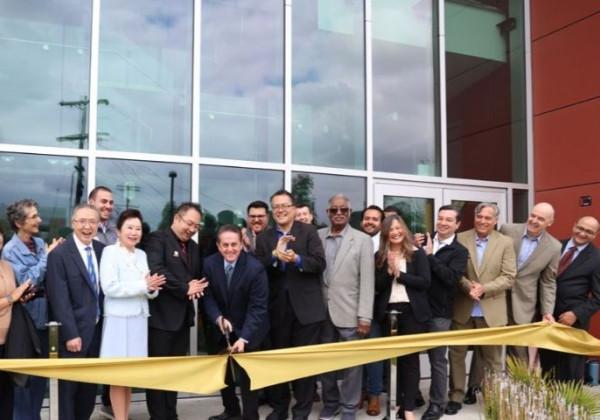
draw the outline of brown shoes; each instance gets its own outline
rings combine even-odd
[[[380,405],[379,396],[369,395],[368,397],[367,414],[370,416],[377,416],[380,414],[381,410]]]

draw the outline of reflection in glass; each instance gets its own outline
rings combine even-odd
[[[351,225],[358,229],[360,221],[360,213],[366,205],[366,178],[308,173],[294,172],[292,180],[292,192],[298,203],[309,204],[314,209],[315,217],[314,223],[318,226],[329,225],[329,220],[326,213],[328,206],[328,200],[335,194],[342,193],[350,199],[352,207]]]
[[[529,213],[529,203],[528,201],[529,195],[527,190],[519,190],[515,189],[513,192],[513,223],[524,223],[527,221]]]
[[[200,202],[205,213],[205,222],[204,231],[214,233],[218,225],[229,224],[243,225],[246,215],[246,208],[249,203],[256,200],[262,200],[268,203],[271,195],[276,191],[283,188],[283,172],[279,171],[237,168],[201,165],[200,170]]]
[[[279,0],[266,0],[224,1],[204,0],[202,4],[201,73],[200,135],[202,156],[258,161],[281,162],[283,158],[283,3]]]
[[[383,204],[383,208],[390,206],[394,206],[398,208],[403,219],[412,233],[423,233],[427,232],[432,233],[434,230],[434,200],[429,198],[420,198],[384,195]]]
[[[138,152],[176,154],[191,154],[192,45],[193,33],[193,0],[170,2],[167,8],[162,0],[133,0],[125,2],[116,0],[103,0],[101,5],[100,51],[99,64],[99,99],[105,99],[109,104],[98,106],[98,149]]]
[[[0,93],[0,142],[7,143],[74,148],[83,148],[87,137],[87,105],[89,86],[89,49],[91,25],[91,2],[68,0],[42,1],[24,0],[18,1],[0,0]]]
[[[527,152],[526,141],[523,15],[523,3],[506,0],[493,1],[477,0],[468,2],[447,0],[445,4],[447,125],[448,151],[448,176],[453,177],[512,182],[527,182]]]
[[[169,227],[171,223],[172,208],[183,202],[191,199],[190,185],[191,181],[191,166],[183,164],[120,160],[98,159],[97,166],[96,185],[103,185],[108,187],[112,190],[115,203],[114,215],[115,217],[126,208],[135,208],[140,210],[144,218],[144,222],[148,224],[151,230]]]
[[[439,143],[436,137],[435,108],[434,45],[432,7],[431,0],[422,1],[418,0],[402,1],[392,0],[377,0],[372,3],[373,99],[373,139],[374,151],[373,160],[374,170],[422,175],[439,175]]]
[[[292,10],[292,86],[292,138],[293,142],[292,159],[294,163],[360,169],[365,168],[364,35],[364,21],[363,4],[362,0],[319,0],[294,2]]]
[[[38,202],[40,215],[43,220],[40,231],[45,240],[60,236],[66,236],[70,231],[71,210],[75,205],[86,201],[87,197],[86,186],[87,160],[70,157],[50,156],[4,153],[0,153],[0,174],[2,194],[0,200],[0,223],[6,232],[10,232],[6,217],[6,207],[12,202],[26,198],[30,198]]]

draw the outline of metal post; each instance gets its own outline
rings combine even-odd
[[[385,420],[390,420],[395,418],[394,410],[397,404],[396,396],[397,392],[397,358],[392,358],[390,361],[390,370],[389,377],[388,396]],[[391,310],[386,312],[388,316],[388,320],[390,328],[390,336],[398,336],[398,317],[402,312],[395,310]]]
[[[59,420],[59,404],[58,379],[54,378],[49,378],[49,420]],[[59,331],[60,323],[52,321],[47,324],[48,328],[49,342],[49,359],[57,359],[59,356],[58,352],[59,338]]]

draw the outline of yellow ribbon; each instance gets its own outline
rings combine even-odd
[[[447,345],[504,345],[533,346],[571,353],[592,356],[600,356],[600,341],[590,335],[586,331],[569,327],[556,323],[541,323],[504,327],[419,334],[298,347],[276,350],[230,355],[131,359],[0,359],[0,369],[14,372],[75,381],[206,394],[214,393],[225,386],[224,380],[228,357],[233,357],[249,375],[253,390],[303,377],[386,359]]]

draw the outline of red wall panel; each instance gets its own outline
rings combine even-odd
[[[535,115],[571,104],[600,96],[600,55],[599,51],[600,39],[600,13],[532,43],[533,94],[533,110]]]
[[[597,162],[600,158],[600,98],[538,116],[534,117],[534,161],[535,187],[537,191],[596,182],[600,182],[600,166]]]
[[[560,0],[531,0],[532,39],[534,40],[553,31],[555,31],[581,19],[600,11],[600,2],[597,0],[576,0],[572,1]]]

